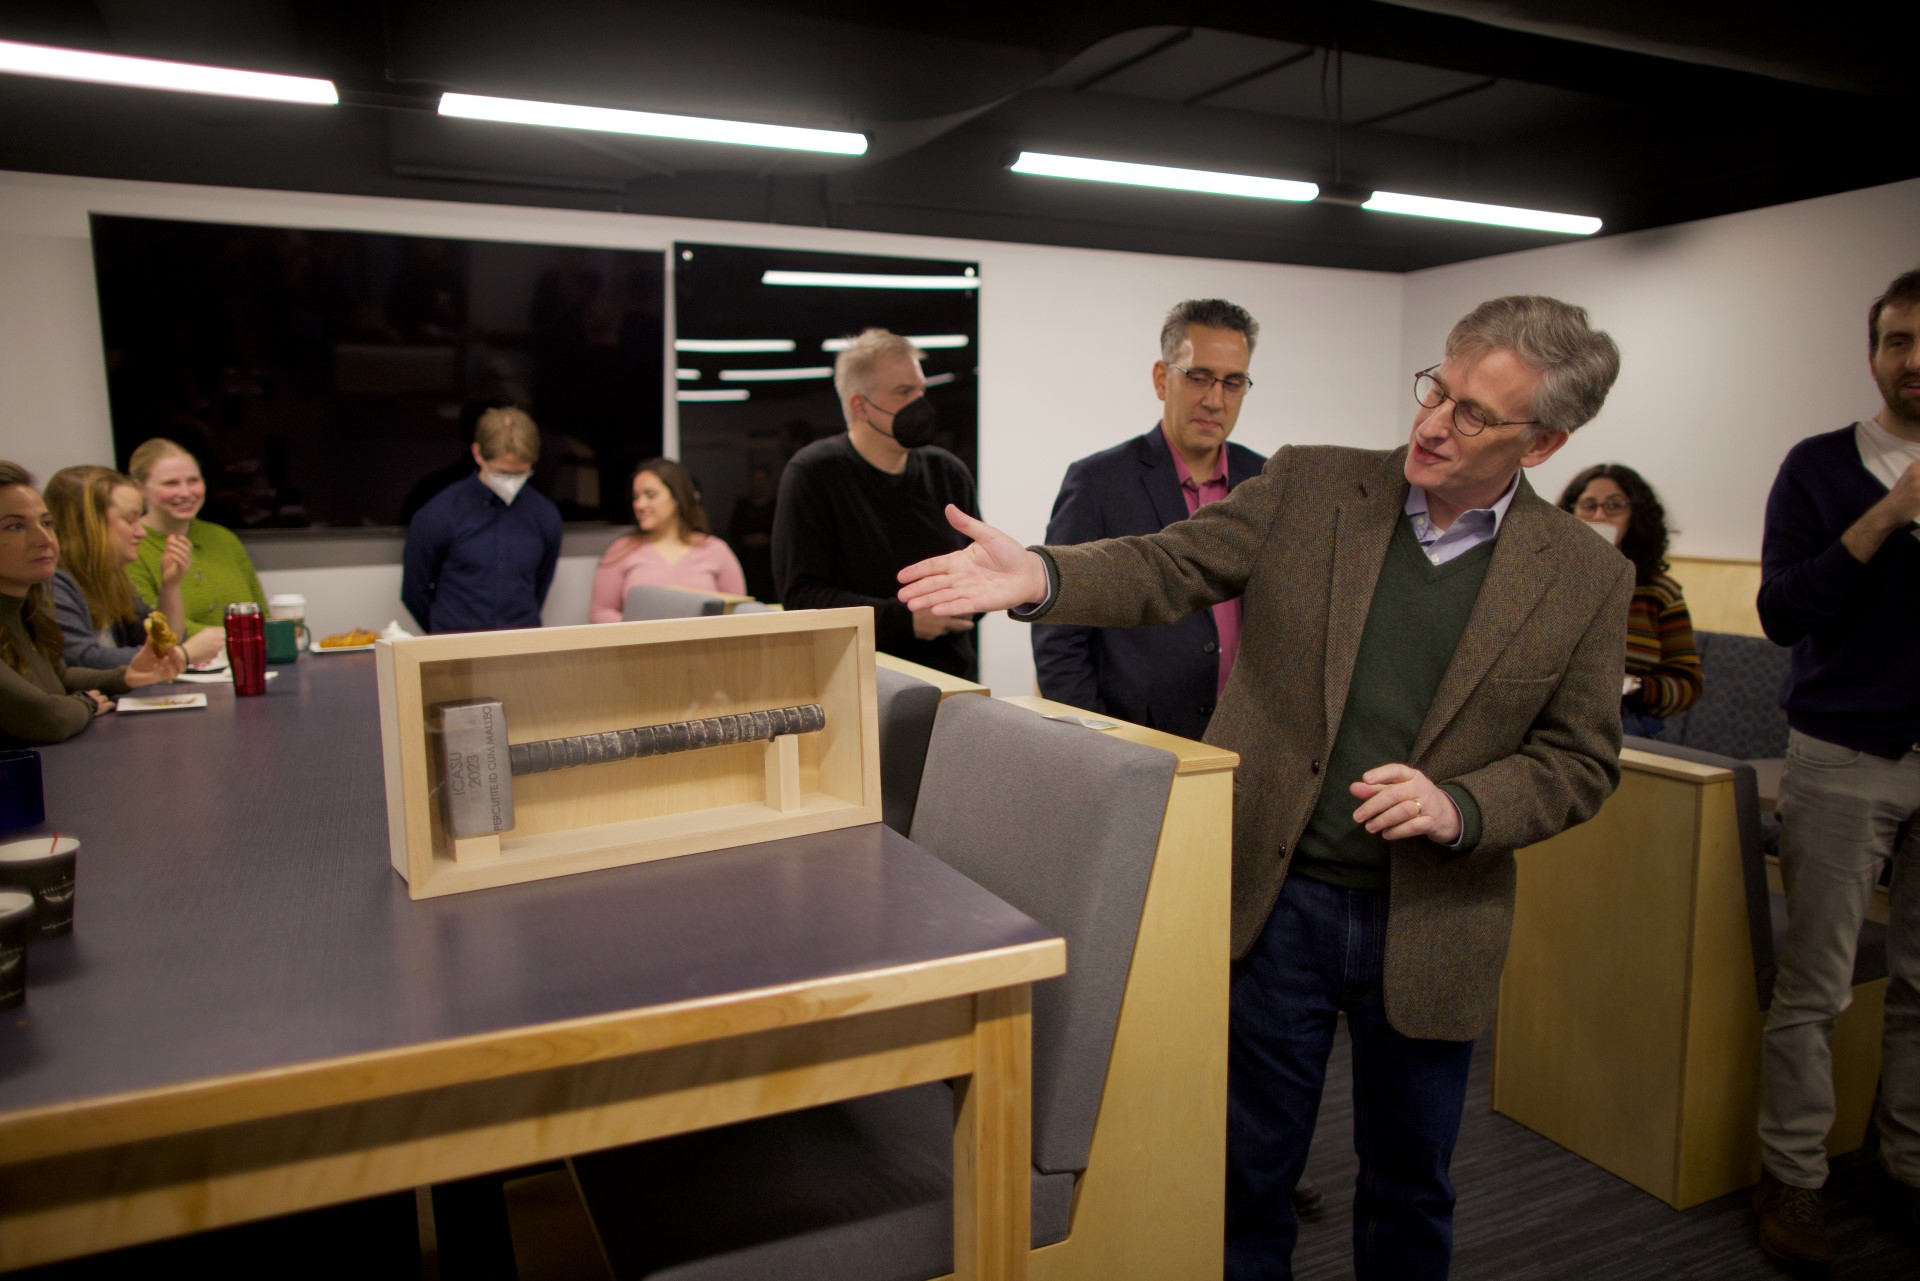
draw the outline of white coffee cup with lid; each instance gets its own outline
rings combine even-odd
[[[309,634],[305,622],[307,601],[303,594],[291,593],[270,596],[267,603],[269,616],[276,620],[290,620],[300,624],[296,629],[296,645],[303,650],[309,647]]]

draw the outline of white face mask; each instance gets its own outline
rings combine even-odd
[[[1624,532],[1623,528],[1611,522],[1582,520],[1581,523],[1598,535],[1606,539],[1609,543],[1617,546]]]
[[[478,479],[507,505],[512,505],[518,494],[530,478],[531,472],[512,474],[497,473],[483,470],[478,473]]]

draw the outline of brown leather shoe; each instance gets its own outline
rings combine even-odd
[[[1799,1271],[1822,1275],[1830,1271],[1833,1257],[1826,1231],[1820,1191],[1785,1184],[1764,1167],[1754,1195],[1754,1207],[1759,1220],[1758,1235],[1761,1246],[1770,1255]]]

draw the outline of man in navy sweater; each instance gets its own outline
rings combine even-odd
[[[1790,451],[1776,478],[1766,510],[1759,612],[1768,637],[1793,648],[1791,673],[1781,696],[1792,729],[1781,797],[1781,858],[1789,922],[1764,1038],[1760,1123],[1764,1170],[1755,1198],[1761,1244],[1792,1264],[1823,1268],[1832,1263],[1819,1194],[1828,1173],[1824,1145],[1835,1111],[1829,1036],[1848,999],[1859,928],[1883,868],[1894,861],[1879,1123],[1881,1163],[1894,1181],[1908,1227],[1920,1227],[1920,959],[1920,622],[1920,362],[1920,269],[1899,276],[1869,310],[1870,366],[1884,404],[1874,418],[1804,440]]]
[[[1150,534],[1187,517],[1261,471],[1265,457],[1228,440],[1252,382],[1247,371],[1260,326],[1246,310],[1222,299],[1182,301],[1168,313],[1161,334],[1161,359],[1153,363],[1153,386],[1163,405],[1163,419],[1144,435],[1072,463],[1056,499],[1045,540],[1050,545],[1083,543],[1111,537]],[[1164,626],[1123,629],[1041,624],[1033,628],[1032,640],[1040,691],[1046,698],[1193,739],[1203,736],[1238,651],[1241,603],[1237,597]]]
[[[562,519],[553,502],[525,485],[540,451],[539,429],[523,410],[497,407],[479,416],[472,455],[479,469],[472,477],[445,488],[418,511],[409,526],[403,557],[402,600],[422,628],[431,633],[538,627],[561,549]]]

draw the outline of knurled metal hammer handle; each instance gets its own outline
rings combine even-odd
[[[447,828],[454,837],[463,838],[510,830],[514,826],[512,776],[763,740],[824,729],[824,706],[815,703],[508,745],[505,712],[500,700],[481,698],[437,704],[430,709],[429,726],[441,739],[439,757],[444,768],[443,801]]]
[[[824,707],[817,703],[754,712],[726,715],[595,734],[582,735],[510,745],[511,774],[533,774],[587,765],[769,739],[782,735],[814,732],[824,728]]]

